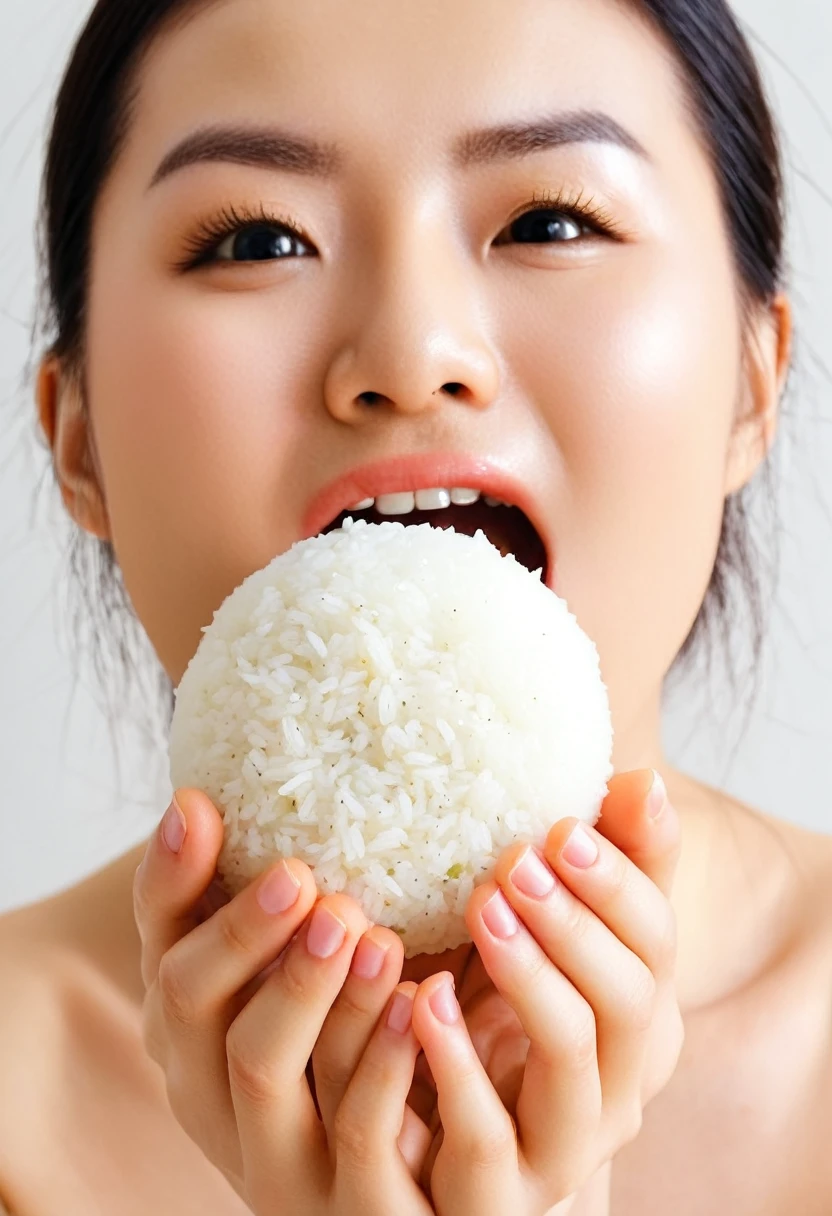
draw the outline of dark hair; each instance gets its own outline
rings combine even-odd
[[[135,96],[137,70],[153,39],[213,1],[209,0],[98,0],[76,45],[56,99],[43,181],[41,231],[45,341],[83,387],[85,325],[93,212],[100,191],[129,131]],[[692,117],[709,152],[719,186],[733,251],[741,300],[748,304],[769,304],[780,287],[784,260],[784,210],[782,169],[777,134],[754,56],[726,0],[625,0],[651,23],[676,57]],[[126,594],[112,546],[77,530],[70,559],[81,599],[76,605],[75,625],[89,635],[97,668],[105,685],[114,670],[139,669],[137,646],[146,645]],[[673,667],[683,665],[703,638],[710,642],[714,626],[719,627],[730,663],[730,637],[736,593],[743,592],[750,615],[753,655],[759,657],[765,632],[765,605],[749,517],[747,488],[726,499],[717,554],[708,591]],[[168,711],[173,703],[170,683],[161,679]]]

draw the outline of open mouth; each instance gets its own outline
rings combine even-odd
[[[481,529],[489,540],[504,556],[510,553],[531,572],[541,572],[542,581],[547,584],[549,575],[546,545],[522,508],[482,494],[477,489],[457,488],[453,489],[433,488],[423,490],[392,493],[364,499],[343,511],[321,531],[327,533],[340,528],[346,518],[363,519],[372,523],[395,521],[408,525],[427,523],[435,527],[450,528],[471,536]]]

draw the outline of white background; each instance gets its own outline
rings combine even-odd
[[[71,44],[89,7],[86,0],[0,0],[3,22],[0,56],[0,725],[3,837],[0,853],[0,910],[28,902],[76,881],[146,835],[167,804],[166,759],[160,743],[149,753],[130,732],[122,735],[120,790],[111,740],[94,696],[95,681],[83,666],[79,683],[73,678],[64,605],[66,526],[47,495],[35,511],[35,488],[46,464],[32,440],[34,414],[31,386],[24,379],[34,298],[34,225],[46,116]],[[782,570],[758,701],[744,735],[742,698],[733,702],[718,674],[710,683],[695,676],[674,691],[666,716],[666,737],[671,757],[690,771],[768,811],[826,832],[832,831],[832,803],[826,778],[832,743],[832,383],[829,335],[832,322],[832,8],[827,0],[742,0],[736,8],[748,24],[782,123],[789,175],[792,281],[800,340],[788,407],[790,418],[779,442]]]

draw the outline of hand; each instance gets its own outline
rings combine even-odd
[[[432,1209],[416,1182],[431,1140],[427,1127],[406,1104],[419,1047],[409,1022],[416,983],[399,983],[403,958],[402,941],[389,929],[369,925],[355,900],[336,894],[317,901],[312,871],[296,858],[277,863],[231,901],[218,898],[211,886],[222,841],[222,820],[205,794],[185,789],[150,841],[134,882],[135,914],[142,941],[142,972],[147,991],[143,1012],[144,1041],[148,1053],[164,1070],[171,1109],[185,1130],[258,1216],[289,1212],[307,1216],[432,1216]],[[368,979],[374,947],[382,951],[380,973]],[[306,1073],[311,1058],[320,1119]],[[172,827],[175,851],[166,843],[165,826]],[[274,910],[277,894],[284,911]]]
[[[417,1068],[417,1080],[433,1075],[440,1121],[421,1179],[440,1216],[497,1216],[569,1211],[579,1191],[640,1131],[643,1107],[664,1087],[676,1068],[685,1033],[674,990],[675,922],[669,898],[680,849],[679,818],[666,800],[658,820],[649,819],[647,810],[653,773],[649,771],[614,776],[596,829],[583,829],[599,850],[596,862],[585,868],[570,865],[563,851],[576,819],[555,823],[542,850],[540,877],[552,890],[539,896],[522,893],[511,877],[528,847],[515,844],[500,857],[493,880],[476,887],[465,912],[475,949],[459,990],[464,1016],[448,1026],[430,1009],[437,997],[444,1002],[449,1017],[458,1009],[445,972],[422,981],[414,1001],[413,1023],[428,1068]],[[662,801],[661,780],[655,790]]]

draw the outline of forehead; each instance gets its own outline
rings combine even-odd
[[[671,153],[687,120],[678,66],[670,50],[632,4],[618,0],[348,0],[217,0],[192,6],[186,18],[154,41],[139,72],[133,134],[157,150],[201,124],[269,119],[303,133],[342,143],[357,156],[427,157],[452,141],[460,130],[560,109],[599,109],[610,113],[660,160],[663,148]]]

